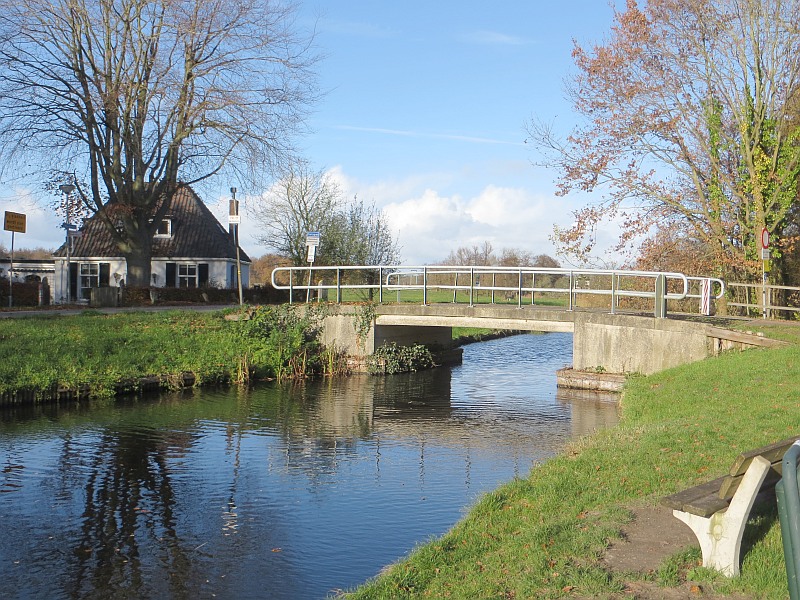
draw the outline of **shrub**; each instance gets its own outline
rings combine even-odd
[[[323,311],[313,306],[284,305],[261,306],[252,310],[250,320],[241,321],[241,332],[251,350],[250,362],[253,367],[255,375],[263,377],[275,377],[280,380],[292,377],[302,377],[324,371],[324,365],[330,363],[329,359],[323,359],[324,348],[318,340],[322,322]]]
[[[430,350],[424,345],[417,344],[410,346],[399,346],[393,342],[381,346],[375,350],[372,356],[368,360],[368,371],[372,374],[392,374],[416,371],[431,368],[435,366]]]

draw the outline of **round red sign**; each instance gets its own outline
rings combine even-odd
[[[761,247],[764,249],[768,249],[770,246],[770,236],[769,232],[765,226],[761,233]]]

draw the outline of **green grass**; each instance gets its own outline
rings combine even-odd
[[[39,318],[5,319],[0,322],[0,392],[34,388],[48,389],[54,386],[74,387],[88,384],[100,395],[105,395],[120,380],[145,376],[178,374],[184,371],[194,371],[202,381],[220,379],[234,367],[238,353],[230,325],[218,315],[180,312],[152,313],[129,313],[117,315],[103,315],[88,312],[80,316],[62,316]]]
[[[515,598],[612,597],[622,593],[625,579],[604,569],[598,558],[630,517],[629,506],[657,504],[662,496],[716,477],[726,471],[738,453],[800,433],[800,346],[731,353],[650,376],[630,379],[622,400],[621,424],[571,444],[564,453],[535,468],[527,478],[515,480],[484,496],[449,533],[416,549],[408,559],[392,566],[386,574],[352,592],[351,598],[412,598],[435,597],[472,598]],[[656,579],[666,585],[677,585],[686,577],[702,581],[704,589],[756,598],[786,598],[787,588],[778,520],[774,510],[753,515],[746,532],[745,546],[754,545],[745,555],[740,578],[729,579],[697,566],[698,552],[673,557],[660,571]]]
[[[115,385],[121,381],[149,376],[175,377],[185,372],[194,372],[198,385],[247,379],[249,375],[280,376],[282,368],[296,370],[296,365],[316,358],[309,355],[317,348],[310,348],[302,329],[305,323],[285,319],[289,311],[279,308],[263,308],[250,321],[227,321],[223,312],[172,311],[155,313],[131,312],[109,315],[88,311],[79,316],[38,317],[0,320],[0,394],[25,390],[47,391],[59,387],[74,389],[84,385],[90,386],[93,396],[108,397],[114,394]]]
[[[422,304],[423,298],[423,290],[405,290],[401,291],[384,291],[383,299],[384,303],[407,303]],[[567,304],[566,294],[536,293],[535,300],[535,306],[563,306]],[[428,291],[427,298],[428,304],[454,303],[453,291],[433,289]],[[364,290],[342,289],[342,302],[364,302],[370,300],[368,292]],[[473,304],[490,304],[492,300],[490,292],[484,291],[476,291],[473,295]],[[495,305],[518,306],[518,298],[505,298],[502,292],[495,292]],[[469,291],[459,291],[455,298],[455,303],[469,304]],[[305,291],[296,291],[293,298],[294,302],[304,302],[306,297]],[[328,302],[336,302],[336,290],[328,290]],[[522,305],[527,306],[531,304],[530,294],[524,294],[522,300]],[[375,289],[372,300],[377,302],[379,297]]]

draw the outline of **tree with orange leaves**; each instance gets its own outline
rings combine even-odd
[[[800,168],[800,127],[790,119],[800,85],[800,0],[651,0],[641,9],[635,0],[628,0],[624,11],[616,12],[609,40],[588,50],[576,43],[573,54],[578,73],[567,90],[576,112],[584,119],[567,138],[558,136],[551,125],[534,118],[528,130],[543,152],[541,163],[558,168],[560,194],[576,190],[602,193],[601,200],[576,212],[573,227],[555,231],[561,250],[581,258],[593,250],[592,234],[599,224],[615,216],[623,221],[618,250],[662,229],[685,236],[708,257],[719,275],[745,277],[760,272],[759,240],[762,226],[779,238],[796,203]],[[772,255],[780,267],[780,251]]]

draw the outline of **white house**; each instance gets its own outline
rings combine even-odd
[[[232,234],[224,227],[190,187],[182,186],[173,197],[169,213],[162,220],[154,235],[151,266],[153,287],[213,287],[233,289],[238,287],[236,255],[236,246]],[[91,288],[123,286],[127,279],[127,266],[106,226],[98,216],[87,219],[75,237],[71,237],[72,248],[68,259],[65,243],[54,253],[55,265],[54,280],[52,284],[53,302],[58,303],[66,302],[68,297],[74,301],[83,302],[90,300]],[[248,287],[251,259],[240,249],[242,287]],[[68,295],[66,285],[71,287]]]

